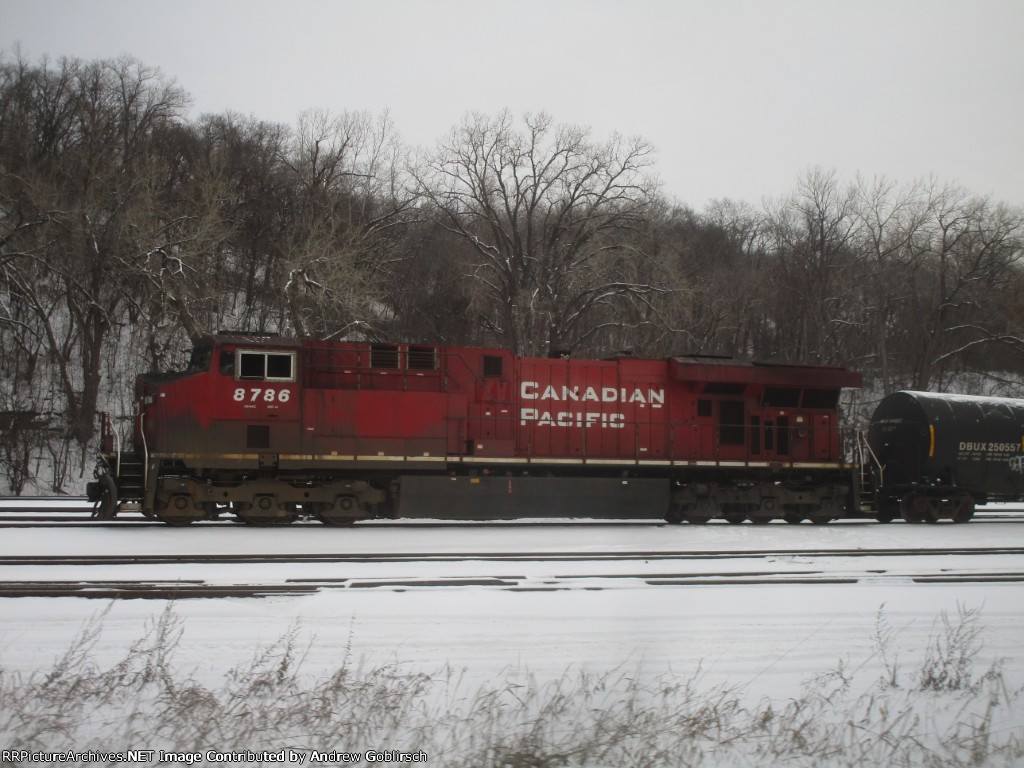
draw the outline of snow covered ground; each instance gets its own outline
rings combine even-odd
[[[963,525],[917,526],[848,521],[827,526],[683,525],[563,522],[486,524],[374,523],[343,530],[310,523],[260,529],[234,525],[49,527],[18,523],[0,536],[0,582],[140,582],[273,585],[316,584],[316,592],[255,598],[95,600],[72,597],[0,598],[0,746],[33,749],[194,749],[267,749],[298,745],[307,757],[322,749],[366,750],[390,747],[426,750],[437,765],[749,765],[777,759],[792,765],[964,764],[1015,765],[1024,755],[1024,714],[1019,706],[1024,677],[1024,523],[991,517]],[[140,653],[128,650],[158,627],[169,605],[182,631]],[[62,657],[95,618],[99,634],[66,669]],[[58,565],[30,561],[63,555],[116,557],[118,562]],[[263,563],[256,557],[197,562],[196,555],[296,555]],[[26,723],[54,723],[20,743]],[[310,715],[326,700],[333,720]],[[54,687],[85,691],[77,699]]]
[[[174,610],[185,622],[176,662],[202,678],[213,678],[294,628],[307,649],[306,672],[328,671],[347,655],[369,665],[394,663],[431,672],[447,664],[464,668],[468,679],[487,680],[512,668],[553,680],[575,666],[600,672],[629,664],[654,675],[666,670],[686,676],[699,668],[709,682],[743,685],[754,695],[787,696],[806,678],[836,666],[880,668],[875,637],[880,609],[895,632],[895,653],[909,668],[941,629],[941,613],[955,617],[959,609],[980,609],[984,644],[978,664],[1001,661],[1011,683],[1024,686],[1024,583],[914,583],[912,575],[975,572],[1024,573],[1024,555],[904,557],[825,555],[821,551],[847,549],[1024,547],[1024,524],[977,521],[966,526],[853,523],[813,526],[513,525],[447,526],[379,525],[340,530],[313,524],[266,530],[240,527],[8,528],[0,541],[1,555],[321,553],[343,555],[431,553],[509,555],[506,560],[263,563],[185,563],[55,566],[4,564],[0,572],[4,581],[144,580],[274,584],[302,578],[341,585],[312,594],[248,598],[179,600]],[[45,668],[107,603],[64,597],[0,599],[3,666],[22,671]],[[122,600],[110,606],[96,650],[96,663],[114,662],[165,606],[161,600]],[[414,586],[416,578],[457,580],[477,577],[512,578],[517,590],[478,586]],[[651,552],[651,558],[618,560],[530,559],[567,553]],[[727,559],[659,559],[656,552],[737,552]],[[719,583],[747,573],[777,575],[772,585]],[[650,585],[660,577],[683,575],[707,579],[715,584]],[[848,583],[786,583],[810,573],[846,578]],[[784,551],[790,554],[751,556],[759,551]],[[391,580],[401,586],[364,587]]]

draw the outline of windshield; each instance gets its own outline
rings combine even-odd
[[[212,358],[212,347],[209,345],[200,345],[193,349],[187,371],[190,372],[201,372],[209,370],[210,365]]]

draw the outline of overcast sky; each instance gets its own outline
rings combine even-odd
[[[171,76],[193,96],[194,113],[231,111],[293,125],[302,109],[390,111],[405,142],[431,146],[469,111],[548,111],[557,121],[590,126],[598,139],[617,132],[644,137],[656,147],[665,192],[698,209],[715,197],[754,202],[793,190],[797,176],[813,165],[836,170],[844,177],[884,175],[905,183],[928,175],[1016,205],[1024,205],[1024,0],[704,0],[508,0],[499,3],[482,0],[0,0],[0,47],[9,59],[17,43],[28,61],[66,56],[94,59],[129,54]]]

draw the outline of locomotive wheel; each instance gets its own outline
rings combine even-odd
[[[285,513],[279,510],[274,497],[270,495],[261,495],[256,497],[253,504],[237,510],[235,515],[248,525],[263,527],[291,523],[294,519],[293,515]]]
[[[707,497],[701,497],[697,501],[691,511],[687,512],[684,516],[685,520],[690,524],[699,525],[707,524],[711,519],[719,514],[719,509],[713,500]]]
[[[343,515],[336,511],[320,511],[317,516],[321,522],[327,525],[339,527],[347,527],[352,526],[356,522],[357,518],[347,515]]]
[[[351,495],[339,496],[333,505],[327,504],[318,510],[317,517],[325,524],[333,526],[347,527],[355,523],[360,510],[356,497]]]
[[[834,499],[827,498],[822,499],[817,509],[810,511],[809,518],[813,525],[826,525],[837,517],[837,505]]]
[[[769,523],[778,516],[779,510],[779,503],[777,499],[773,497],[763,497],[758,508],[750,513],[750,518],[753,523],[757,525],[764,525]]]
[[[684,509],[689,508],[689,505],[670,503],[668,511],[665,516],[665,519],[668,524],[675,525],[681,524],[683,521],[685,516]]]
[[[169,497],[164,507],[159,498],[157,504],[158,510],[155,514],[156,518],[168,525],[178,527],[188,525],[203,517],[194,506],[191,497],[185,494],[176,494]]]
[[[167,511],[156,514],[157,519],[170,526],[177,527],[183,527],[189,525],[194,522],[197,518],[193,516],[188,516],[176,515]]]
[[[730,504],[728,505],[723,505],[723,517],[728,523],[736,525],[741,524],[748,518],[745,510],[742,505]]]
[[[801,524],[804,519],[804,515],[800,513],[796,512],[787,512],[782,516],[786,523],[791,524]]]
[[[292,521],[290,517],[281,517],[274,515],[261,514],[250,509],[245,511],[239,512],[237,516],[246,524],[258,527],[265,527],[287,523]]]

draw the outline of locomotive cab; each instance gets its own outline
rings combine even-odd
[[[108,417],[103,420],[101,467],[97,482],[88,484],[89,499],[98,502],[97,515],[111,518],[124,503],[138,504],[145,513],[155,513],[167,522],[188,522],[215,513],[215,501],[203,506],[195,502],[195,477],[209,467],[259,470],[277,465],[277,451],[296,448],[299,441],[299,344],[298,340],[245,336],[216,335],[202,339],[195,345],[185,370],[167,373],[148,373],[137,375],[133,408],[133,436],[131,448],[122,451]],[[215,474],[205,476],[211,483],[217,479]]]
[[[203,454],[242,454],[269,450],[271,443],[293,447],[297,439],[298,368],[297,361],[298,342],[282,339],[258,340],[245,337],[217,336],[202,340],[195,348],[187,371],[173,374],[143,374],[137,378],[136,393],[135,449],[158,455],[174,454],[187,464],[203,466]]]

